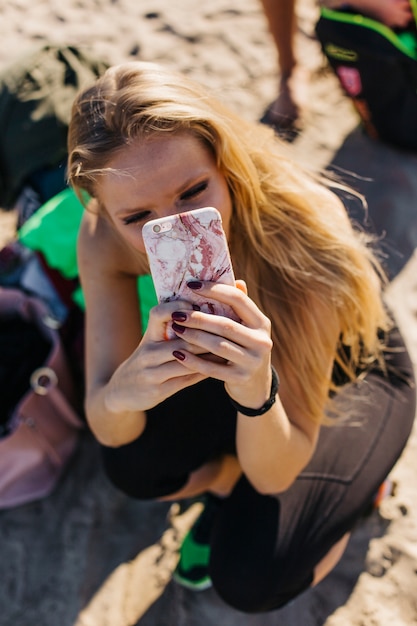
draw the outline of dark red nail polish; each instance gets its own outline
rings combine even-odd
[[[200,281],[194,280],[196,281],[189,281],[187,284],[188,287],[193,290],[197,290],[202,288],[203,286],[202,282]]]
[[[176,332],[181,334],[184,333],[185,329],[186,328],[177,324],[178,323],[173,322],[172,325],[172,329]]]
[[[185,360],[185,356],[182,352],[178,351],[173,351],[173,353],[172,353],[175,358],[181,361],[183,361]]]
[[[176,311],[171,314],[172,319],[178,322],[182,322],[186,321],[187,317],[187,314],[183,312]]]
[[[194,311],[201,311],[201,307],[199,305],[195,304],[193,304],[192,307]]]

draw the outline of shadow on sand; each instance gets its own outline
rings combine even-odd
[[[333,171],[347,183],[366,198],[368,210],[365,215],[362,205],[357,199],[344,196],[343,200],[353,220],[359,222],[363,227],[381,238],[380,243],[385,259],[386,270],[392,280],[404,267],[417,246],[417,154],[400,150],[370,139],[358,126],[347,138],[329,165],[329,169]]]

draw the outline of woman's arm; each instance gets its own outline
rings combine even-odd
[[[280,386],[276,402],[269,413],[253,418],[242,415],[238,417],[238,447],[243,468],[257,475],[257,490],[263,493],[272,493],[286,490],[309,462],[316,446],[320,428],[320,423],[310,415],[308,407],[303,405],[303,379],[285,369],[276,358],[272,350],[272,358],[280,377]],[[311,295],[306,310],[312,326],[317,330],[314,339],[306,333],[304,340],[306,344],[313,341],[316,358],[315,389],[319,397],[323,416],[328,399],[329,385],[332,374],[335,350],[340,336],[340,328],[338,319],[334,310],[324,305]],[[297,353],[293,353],[292,360],[297,364]]]
[[[141,323],[137,292],[137,274],[127,272],[126,268],[136,268],[139,275],[138,260],[117,239],[105,221],[87,212],[81,227],[78,243],[78,258],[81,281],[86,301],[86,413],[89,424],[96,438],[105,445],[116,447],[131,442],[143,432],[146,424],[145,411],[159,403],[180,389],[199,381],[203,376],[184,371],[175,359],[164,338],[165,322],[171,317],[169,305],[158,306],[151,312],[148,328],[143,339],[141,335]],[[174,344],[179,348],[183,343],[175,339]]]
[[[145,424],[144,412],[125,410],[112,410],[110,401],[112,376],[121,363],[132,353],[140,339],[140,320],[134,276],[122,275],[117,269],[115,261],[120,255],[115,241],[103,220],[94,214],[86,212],[83,219],[79,235],[77,251],[80,276],[86,302],[86,326],[85,330],[86,344],[86,415],[93,434],[104,444],[115,445],[131,441],[141,433]]]

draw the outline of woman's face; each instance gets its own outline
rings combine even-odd
[[[125,148],[106,165],[113,170],[102,177],[97,187],[98,199],[105,208],[115,228],[124,239],[138,251],[145,252],[142,236],[142,226],[149,220],[208,206],[216,207],[221,215],[226,236],[228,237],[232,207],[230,195],[224,175],[219,172],[212,154],[192,134],[181,133],[174,135],[157,135],[145,141],[139,141]]]

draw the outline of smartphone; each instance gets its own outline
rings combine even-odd
[[[238,318],[232,309],[228,306],[200,295],[187,287],[189,281],[196,280],[218,282],[235,286],[235,280],[226,238],[222,225],[221,216],[218,210],[212,207],[206,207],[149,221],[142,228],[143,239],[149,262],[152,278],[159,303],[182,299],[188,301],[204,312],[228,317],[237,321]],[[175,333],[168,326],[167,331],[167,338],[176,337]]]

